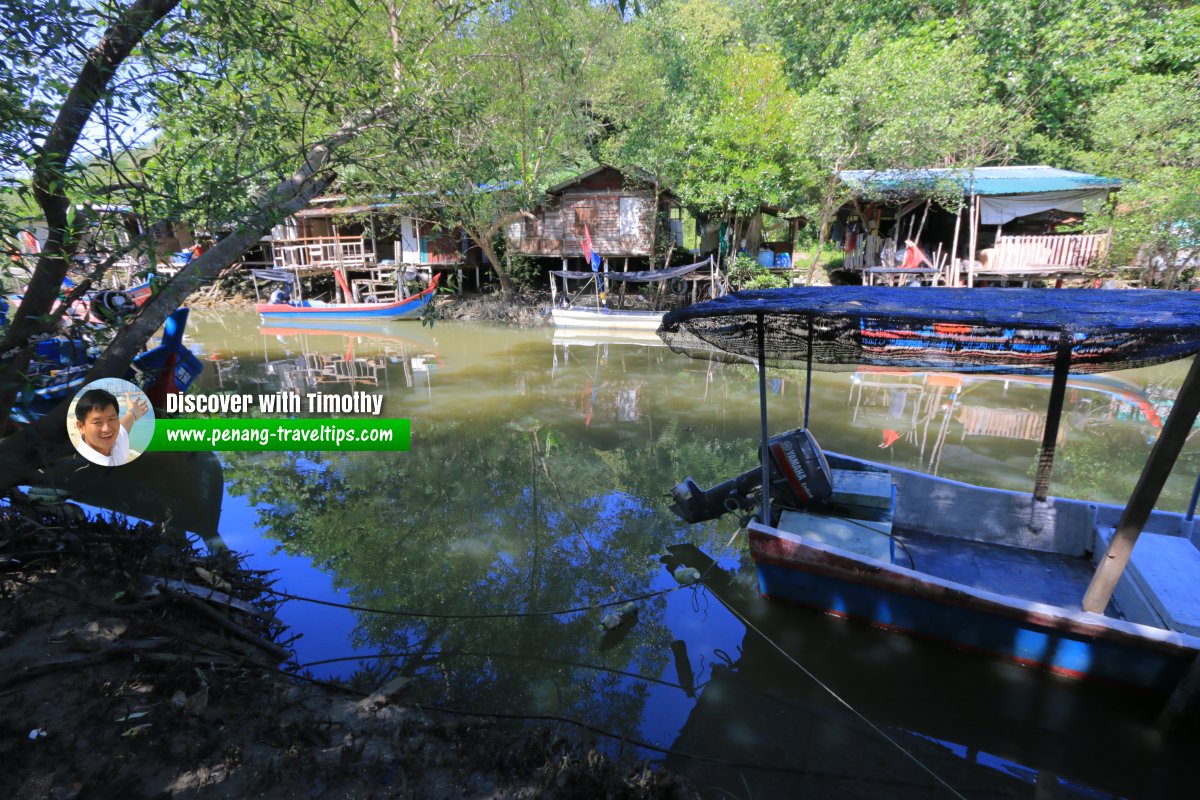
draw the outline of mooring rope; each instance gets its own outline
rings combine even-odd
[[[723,604],[745,625],[802,672],[841,705],[935,780],[960,800],[967,799],[950,784],[899,742],[852,705],[761,630],[729,603]]]
[[[556,610],[539,610],[522,612],[466,613],[452,613],[385,609],[337,602],[288,593],[272,589],[262,589],[263,592],[285,599],[354,611],[411,618],[450,619],[466,620],[475,619],[498,619],[549,616],[558,616],[597,610],[666,595],[694,584],[681,584],[681,585],[615,600]]]

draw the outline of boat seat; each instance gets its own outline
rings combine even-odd
[[[1126,575],[1140,591],[1143,599],[1165,627],[1171,630],[1200,636],[1200,592],[1196,589],[1200,581],[1200,550],[1186,537],[1142,532],[1132,551]],[[1099,528],[1097,533],[1106,547],[1113,533],[1114,528]],[[1124,611],[1128,601],[1118,598]]]
[[[890,520],[876,520],[844,518],[795,510],[785,510],[781,514],[777,527],[781,530],[797,534],[813,541],[888,563],[894,563],[894,541],[891,535],[892,525]]]

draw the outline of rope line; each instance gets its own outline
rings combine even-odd
[[[434,658],[443,658],[451,656],[461,656],[486,659],[490,658],[534,661],[575,667],[614,674],[685,691],[688,687],[662,679],[607,666],[531,654],[467,651],[466,650],[432,651],[408,650],[330,658],[313,661],[297,665],[296,669],[300,670],[323,665],[356,661],[379,660],[402,657],[408,655],[419,655]],[[697,683],[692,687],[695,691],[706,685],[707,681]]]
[[[383,609],[318,599],[270,589],[262,589],[263,593],[272,595],[285,599],[354,611],[411,618],[450,619],[496,619],[553,616],[558,616],[591,611],[662,596],[687,587],[685,584],[621,599],[558,610],[543,610],[523,612],[502,612],[475,614],[411,611],[395,609]]]
[[[944,779],[880,727],[874,723],[842,697],[755,625],[746,617],[730,604],[723,604],[745,625],[760,637],[840,704],[940,784],[960,800],[967,799]]]
[[[705,756],[667,748],[607,730],[579,720],[555,715],[513,714],[494,712],[471,711],[447,707],[416,704],[412,707],[423,711],[436,712],[458,716],[510,720],[569,724],[638,748],[668,756],[701,763],[713,764],[727,768],[810,776],[820,778],[841,780],[893,786],[914,787],[910,781],[890,780],[800,768],[738,761],[712,756]]]

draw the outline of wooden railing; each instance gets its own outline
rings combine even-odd
[[[1108,234],[1071,234],[1066,235],[1014,236],[1001,236],[991,251],[982,272],[1020,272],[1024,270],[1038,270],[1045,267],[1072,268],[1077,271],[1084,271],[1105,254],[1109,240]]]
[[[304,270],[327,269],[342,267],[359,269],[375,265],[375,255],[362,238],[311,237],[285,240],[275,240],[271,242],[275,268]]]

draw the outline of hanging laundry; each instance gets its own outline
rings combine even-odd
[[[908,240],[903,262],[899,265],[901,269],[914,269],[919,268],[923,264],[932,267],[932,264],[920,247],[910,240]]]

